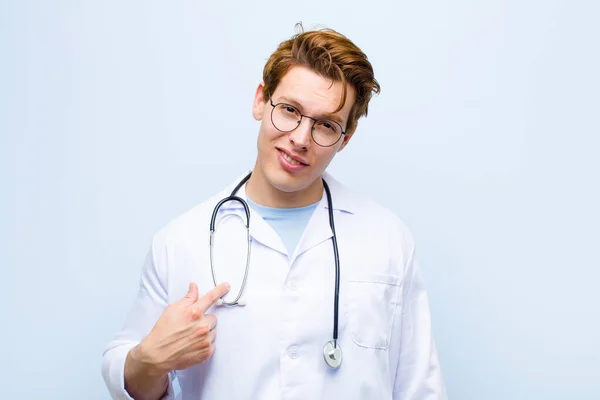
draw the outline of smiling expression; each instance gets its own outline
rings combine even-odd
[[[301,113],[312,118],[303,117],[300,125],[291,132],[281,132],[272,124],[271,115],[273,108],[269,99],[264,99],[262,93],[262,83],[257,89],[253,106],[253,117],[261,122],[257,143],[258,153],[252,180],[249,190],[254,201],[262,201],[262,205],[286,207],[306,205],[321,200],[322,184],[319,178],[337,153],[346,146],[351,137],[351,133],[345,134],[334,146],[324,147],[315,144],[310,133],[315,119],[327,118],[337,122],[345,129],[347,125],[351,109],[355,100],[355,90],[348,84],[346,101],[342,110],[333,113],[338,108],[342,94],[342,83],[325,78],[305,66],[293,66],[286,73],[271,96],[273,104],[284,103],[292,105]]]

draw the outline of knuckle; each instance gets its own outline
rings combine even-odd
[[[204,321],[211,329],[215,327],[216,325],[216,318],[214,315],[210,314],[205,314],[204,317]]]
[[[213,343],[214,339],[215,336],[214,331],[210,331],[206,336],[206,340],[207,346]]]
[[[213,344],[211,344],[208,349],[207,356],[208,357],[210,357],[214,354],[215,350],[215,345]]]
[[[189,318],[192,320],[198,320],[202,316],[200,312],[197,308],[190,308],[189,313]]]
[[[201,338],[207,335],[210,331],[209,327],[207,325],[203,324],[199,326],[196,331],[196,334],[198,338]]]
[[[198,338],[198,348],[201,349],[206,350],[210,347],[214,340],[213,337],[213,333],[211,332],[207,332],[207,333],[203,335]]]

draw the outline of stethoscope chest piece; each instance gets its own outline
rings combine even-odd
[[[339,367],[342,361],[342,352],[340,346],[332,341],[328,341],[324,347],[324,351],[323,353],[324,359],[326,363],[329,367],[334,368],[334,369]]]

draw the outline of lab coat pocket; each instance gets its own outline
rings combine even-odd
[[[362,347],[381,349],[388,349],[393,328],[394,316],[401,311],[401,295],[402,278],[398,276],[385,274],[369,274],[363,277],[352,279],[347,282],[347,310],[350,333],[353,340],[356,344]]]

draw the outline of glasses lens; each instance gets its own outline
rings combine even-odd
[[[284,104],[278,104],[273,108],[272,117],[272,122],[277,129],[285,132],[289,132],[297,128],[301,121],[301,115],[298,110],[294,107],[290,105]]]
[[[314,141],[318,144],[322,146],[330,146],[336,143],[340,138],[342,134],[342,130],[341,126],[337,123],[333,121],[329,120],[318,120],[314,125],[314,129],[312,133]]]

